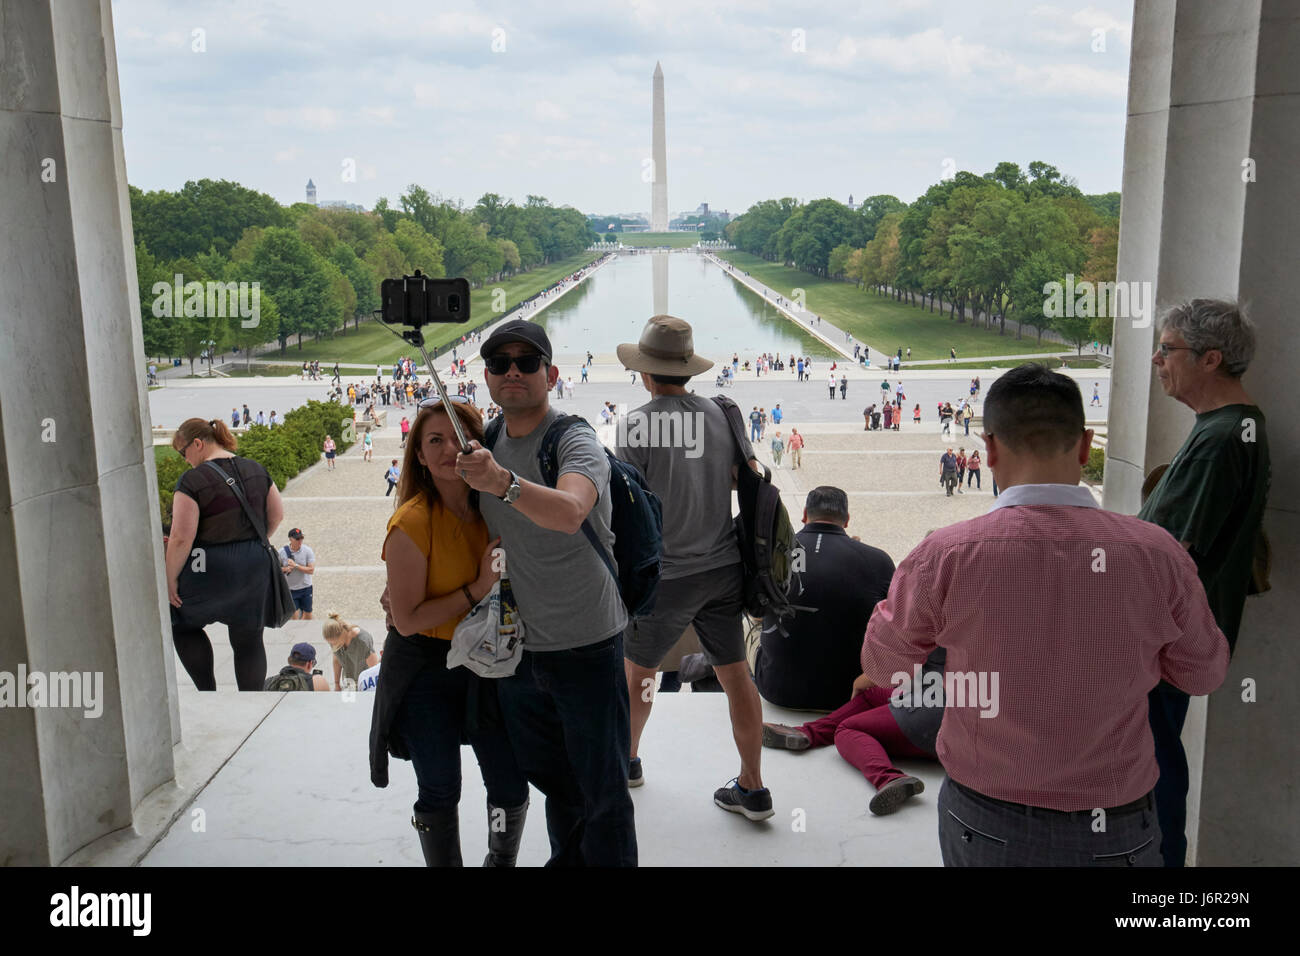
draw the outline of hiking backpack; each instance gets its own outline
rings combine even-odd
[[[582,531],[613,577],[629,615],[634,618],[648,614],[653,608],[662,566],[662,508],[659,499],[650,489],[644,477],[636,467],[615,457],[608,448],[604,448],[610,469],[608,490],[611,498],[611,529],[615,535],[613,564],[589,520],[584,518]],[[538,462],[545,485],[554,488],[558,479],[558,442],[568,429],[579,425],[592,428],[580,415],[558,417],[548,428],[539,447]],[[499,416],[487,425],[483,446],[492,450],[504,426],[504,416]]]
[[[291,665],[287,665],[277,674],[267,678],[263,686],[263,691],[304,691],[313,689],[313,683],[312,676]]]
[[[722,395],[712,399],[724,412],[734,439],[739,507],[734,523],[744,569],[744,608],[751,616],[760,620],[770,613],[781,622],[803,608],[791,604],[788,598],[794,555],[799,546],[789,517],[778,490],[771,482],[771,471],[763,466],[763,475],[756,474],[743,456],[744,424],[741,411],[735,403]]]

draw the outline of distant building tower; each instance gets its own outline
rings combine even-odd
[[[317,204],[317,195],[316,188],[312,180],[310,178],[306,186],[306,201],[314,205]]]
[[[848,201],[847,205],[850,210],[856,209],[853,198],[852,194],[849,194]]]

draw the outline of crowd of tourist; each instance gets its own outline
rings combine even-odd
[[[413,760],[418,789],[413,822],[429,865],[459,865],[460,742],[473,745],[489,798],[488,865],[513,865],[527,816],[529,782],[544,795],[552,864],[635,865],[638,857],[631,790],[655,782],[639,751],[653,708],[657,677],[689,625],[727,702],[739,770],[712,794],[717,807],[761,822],[776,811],[763,775],[762,747],[803,751],[831,745],[872,784],[871,813],[893,814],[926,790],[898,761],[937,761],[946,774],[937,799],[939,849],[946,865],[1183,865],[1188,772],[1179,737],[1191,694],[1207,694],[1223,681],[1249,591],[1270,469],[1263,414],[1241,385],[1254,350],[1253,326],[1233,303],[1197,299],[1165,315],[1152,365],[1165,394],[1198,413],[1192,432],[1135,517],[1106,512],[1079,482],[1093,438],[1077,383],[1038,364],[1002,373],[984,401],[982,448],[948,448],[940,459],[940,482],[950,497],[979,482],[986,461],[998,496],[988,514],[934,530],[900,562],[849,535],[848,495],[824,485],[807,494],[790,593],[799,595],[792,616],[772,611],[746,641],[747,570],[732,513],[732,488],[746,468],[763,475],[753,446],[783,421],[780,406],[751,409],[747,437],[735,406],[694,395],[688,383],[714,366],[694,353],[690,324],[659,315],[618,356],[650,395],[631,415],[694,416],[704,430],[702,450],[621,440],[612,458],[586,423],[563,416],[551,401],[560,378],[545,331],[523,320],[501,324],[481,345],[491,403],[486,420],[469,392],[421,404],[402,421],[403,453],[384,475],[398,502],[384,541],[386,637],[381,650],[372,636],[332,615],[324,628],[338,690],[348,681],[376,688],[371,737],[371,780],[385,786],[389,756]],[[239,458],[224,422],[190,419],[179,428],[174,446],[194,467],[178,483],[166,567],[177,653],[197,687],[215,687],[206,623],[228,624],[240,689],[328,689],[311,644],[296,644],[285,669],[268,680],[261,636],[270,594],[261,547],[284,515],[278,493],[259,464]],[[624,601],[612,530],[621,517],[606,489],[631,466],[663,507],[656,602],[633,620]],[[446,662],[459,626],[492,597],[527,628],[510,676],[494,678]],[[299,615],[309,619],[315,556],[296,527],[279,554]],[[868,405],[865,426],[897,429],[906,395],[884,380],[880,413]],[[774,463],[799,468],[804,437],[775,428],[769,446]],[[968,400],[938,404],[945,435],[969,423],[980,384],[974,379]],[[828,712],[799,726],[762,723],[762,698],[782,707]],[[207,572],[194,574],[187,559],[196,543],[207,550]],[[475,443],[461,452],[450,424],[453,415]],[[791,355],[790,368],[802,379],[808,365]],[[1098,609],[1117,625],[1097,629]],[[619,414],[606,402],[602,424]]]

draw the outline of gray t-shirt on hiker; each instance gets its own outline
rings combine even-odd
[[[659,396],[627,415],[627,428],[619,427],[617,457],[639,468],[663,507],[662,579],[679,578],[737,564],[742,560],[733,525],[731,466],[736,462],[735,441],[724,412],[710,399],[696,395]],[[749,438],[742,433],[742,450],[746,460],[755,457]]]
[[[297,566],[314,566],[315,562],[314,551],[304,543],[300,546],[299,550],[295,552],[290,545],[281,546],[278,552],[281,568],[286,567],[291,558]],[[311,586],[313,575],[300,570],[294,570],[288,573],[287,578],[291,590],[300,590]]]
[[[341,678],[348,678],[355,682],[359,679],[361,672],[367,668],[366,661],[374,651],[374,638],[364,629],[359,629],[359,633],[344,647],[334,653],[334,658],[341,663]]]
[[[622,632],[629,620],[613,576],[581,530],[571,535],[542,528],[491,493],[480,494],[480,508],[492,537],[500,536],[506,559],[506,571],[526,629],[525,649],[536,652],[566,650],[598,643]],[[585,475],[600,492],[588,518],[612,563],[614,534],[611,529],[611,504],[608,489],[610,467],[602,444],[590,427],[575,424],[564,434],[557,446],[557,479],[570,472]],[[492,451],[497,462],[516,473],[520,479],[544,485],[536,457],[546,430],[561,412],[552,408],[534,431],[524,437],[510,438],[504,426]]]

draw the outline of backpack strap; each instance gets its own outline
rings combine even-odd
[[[734,456],[737,464],[747,467],[749,463],[741,461],[744,431],[744,423],[740,409],[732,400],[725,396],[719,395],[713,397],[712,401],[722,410],[732,433],[734,448]]]
[[[576,415],[558,417],[548,428],[539,447],[538,462],[544,483],[549,487],[554,488],[558,480],[558,445],[561,438],[570,428],[582,425],[594,431],[584,417]],[[617,587],[619,583],[619,575],[617,569],[601,543],[588,516],[582,523],[581,530],[611,574]],[[614,466],[610,463],[611,472]]]

